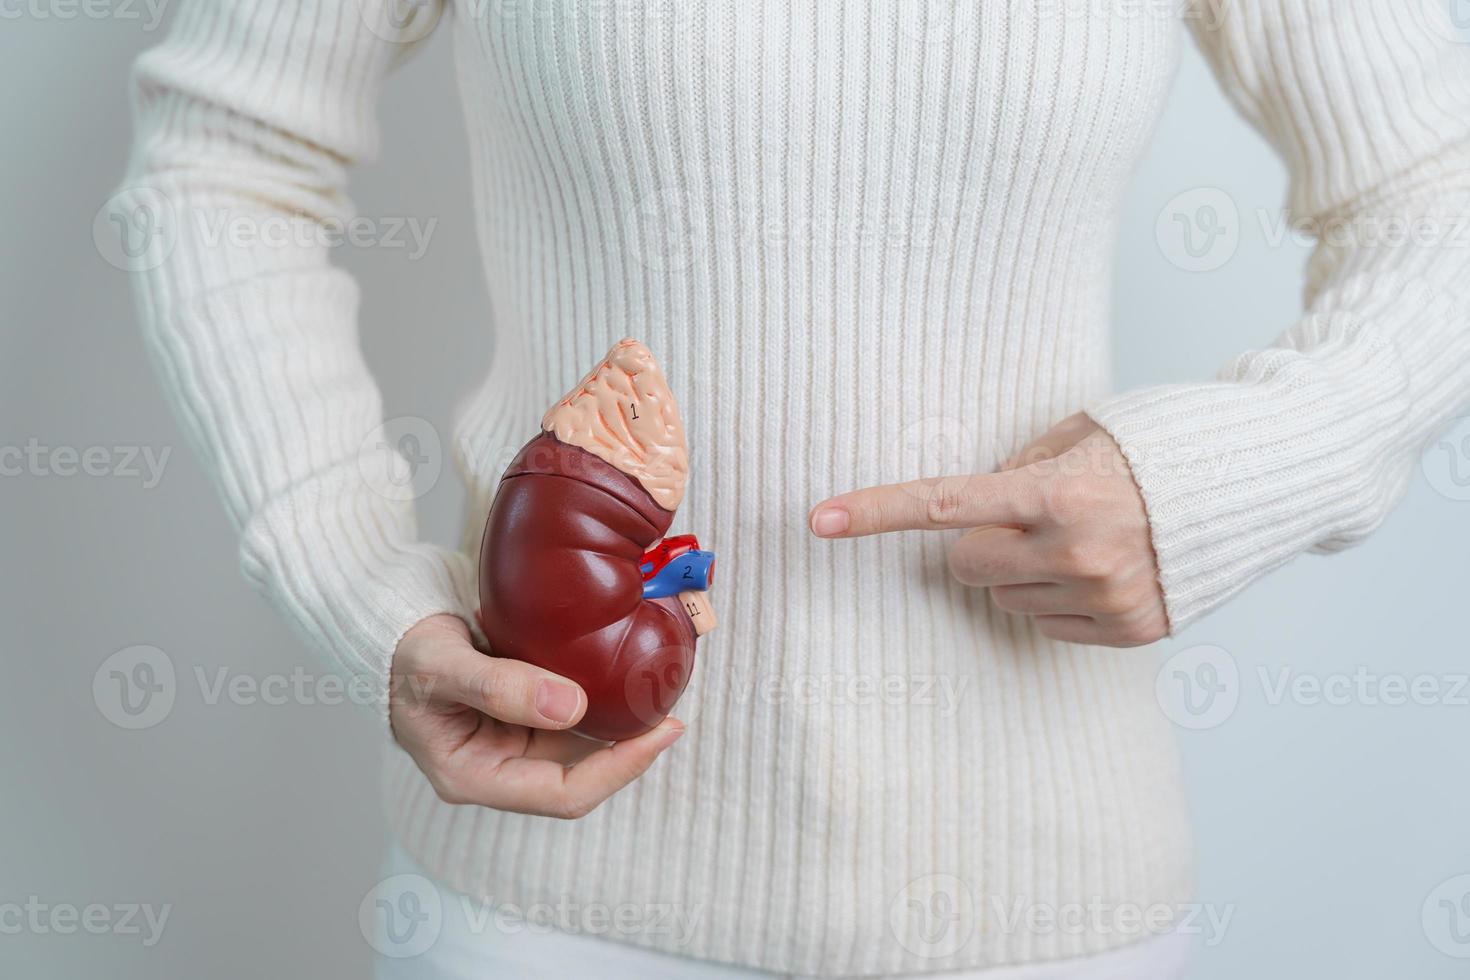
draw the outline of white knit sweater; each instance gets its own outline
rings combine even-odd
[[[207,236],[219,221],[343,218],[345,166],[375,153],[374,105],[386,73],[433,26],[452,31],[474,162],[475,198],[494,323],[494,360],[450,441],[471,493],[464,542],[473,546],[501,469],[549,404],[619,337],[636,335],[658,353],[687,421],[694,476],[675,529],[697,533],[720,553],[719,616],[681,710],[690,732],[648,775],[585,819],[571,823],[442,804],[403,753],[390,749],[387,810],[407,849],[457,889],[518,904],[676,905],[697,922],[690,939],[652,928],[613,937],[706,958],[822,975],[938,970],[1086,955],[1138,939],[1125,929],[1006,928],[998,909],[1187,902],[1190,853],[1170,732],[1155,702],[1149,655],[1053,643],[946,576],[944,536],[917,533],[838,543],[813,540],[804,523],[810,504],[838,491],[946,470],[987,470],[1061,417],[1084,407],[1121,443],[1143,488],[1173,627],[1179,628],[1296,553],[1345,547],[1377,525],[1404,485],[1418,448],[1470,393],[1470,256],[1464,227],[1376,242],[1376,218],[1461,219],[1470,212],[1470,59],[1434,0],[1216,0],[1179,13],[1171,3],[1009,0],[455,0],[211,0],[181,6],[168,41],[139,60],[132,201],[174,223],[137,275],[146,338],[168,391],[240,530],[243,571],[317,647],[381,694],[397,638],[424,615],[474,609],[472,558],[417,541],[411,501],[385,489],[384,454],[359,450],[381,420],[379,395],[357,348],[357,288],[320,243]],[[1214,380],[1108,395],[1111,266],[1120,199],[1170,84],[1186,19],[1233,99],[1287,159],[1292,216],[1369,232],[1324,244],[1310,264],[1306,315],[1269,348],[1240,356]]]

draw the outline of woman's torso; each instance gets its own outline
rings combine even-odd
[[[917,534],[839,543],[815,541],[804,528],[809,505],[844,489],[945,472],[985,470],[1106,387],[1111,265],[1119,201],[1172,78],[1180,29],[1170,5],[1033,0],[990,3],[463,0],[451,13],[494,325],[494,367],[464,413],[455,442],[472,493],[465,540],[473,544],[500,471],[537,426],[541,411],[621,336],[637,336],[655,351],[683,407],[693,476],[673,530],[696,533],[720,554],[719,629],[701,641],[696,676],[678,709],[690,732],[643,780],[573,824],[444,806],[402,758],[390,768],[390,810],[399,836],[420,861],[459,890],[511,901],[678,907],[697,921],[685,938],[646,925],[621,938],[661,949],[791,972],[837,974],[951,969],[1086,954],[1144,937],[1120,931],[1016,929],[1013,911],[1093,902],[1112,908],[1187,901],[1188,849],[1168,729],[1153,700],[1153,664],[1146,655],[1052,644],[946,576],[946,536]]]

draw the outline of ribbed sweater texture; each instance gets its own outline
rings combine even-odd
[[[647,775],[582,820],[567,822],[443,804],[403,752],[388,747],[386,803],[392,827],[417,860],[460,891],[519,904],[675,905],[697,914],[691,938],[645,929],[612,938],[704,958],[823,976],[935,971],[1088,955],[1138,939],[1119,929],[1003,929],[994,909],[1189,902],[1190,847],[1171,732],[1154,696],[1156,662],[1146,654],[1053,643],[945,574],[949,535],[914,533],[833,544],[807,532],[808,507],[834,492],[937,473],[990,470],[1061,417],[1085,409],[1120,443],[1144,495],[1172,626],[1177,630],[1297,553],[1344,548],[1374,529],[1403,490],[1419,449],[1470,395],[1470,250],[1448,225],[1470,213],[1470,56],[1434,0],[1250,0],[1186,3],[887,0],[455,0],[201,0],[179,7],[168,38],[135,67],[137,139],[125,196],[166,213],[178,232],[135,276],[147,344],[170,398],[240,531],[242,570],[319,651],[382,697],[398,637],[425,615],[475,610],[474,547],[500,472],[548,407],[618,338],[636,336],[656,351],[683,407],[694,475],[676,524],[719,551],[718,630],[700,642],[698,671],[679,709],[690,731]],[[450,31],[473,159],[474,198],[493,325],[493,361],[447,440],[470,493],[462,547],[423,544],[389,453],[363,450],[382,420],[380,397],[357,344],[358,287],[319,240],[209,238],[215,220],[335,222],[351,216],[345,173],[377,150],[375,107],[383,80],[433,30]],[[1240,355],[1212,379],[1113,394],[1109,388],[1110,286],[1121,199],[1169,89],[1187,25],[1233,100],[1290,166],[1289,217],[1351,232],[1384,217],[1440,228],[1440,236],[1325,235],[1308,268],[1305,313],[1268,347]],[[910,904],[970,916],[953,942],[934,942]]]

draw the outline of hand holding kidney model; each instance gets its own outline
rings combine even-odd
[[[521,449],[502,477],[486,523],[480,557],[480,621],[493,654],[526,661],[578,682],[588,695],[588,709],[574,731],[597,740],[618,741],[649,731],[669,714],[692,674],[696,638],[716,625],[706,593],[712,581],[714,556],[689,535],[664,539],[684,492],[689,463],[683,428],[672,394],[648,347],[630,339],[619,342],[575,388],[546,412],[540,433]]]

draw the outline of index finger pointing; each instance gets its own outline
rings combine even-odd
[[[1040,494],[1033,476],[1021,469],[996,473],[928,478],[854,491],[831,498],[813,508],[809,526],[818,537],[847,538],[901,530],[933,530],[969,528],[990,524],[1034,524],[1041,515]]]

